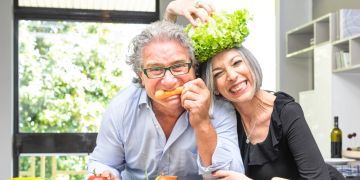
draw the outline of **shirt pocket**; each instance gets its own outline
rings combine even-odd
[[[181,174],[183,176],[194,175],[198,174],[197,157],[197,153],[194,153],[188,150],[181,152],[178,156],[179,160],[179,164],[178,168],[174,170],[177,174]]]

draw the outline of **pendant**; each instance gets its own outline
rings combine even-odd
[[[250,142],[250,140],[247,136],[246,141],[246,143],[249,144]]]

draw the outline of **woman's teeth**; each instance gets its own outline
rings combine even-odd
[[[241,91],[246,88],[247,81],[244,81],[239,84],[235,86],[230,89],[230,92],[235,93],[239,91]]]

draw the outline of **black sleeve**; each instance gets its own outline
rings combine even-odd
[[[328,170],[318,147],[307,124],[302,110],[299,104],[295,102],[291,102],[284,106],[281,112],[281,119],[284,127],[283,128],[284,137],[287,138],[289,148],[292,154],[298,169],[300,176],[305,179],[330,179]]]

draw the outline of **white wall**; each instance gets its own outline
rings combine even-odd
[[[1,136],[0,145],[0,179],[4,180],[10,178],[12,174],[12,114],[13,110],[12,95],[13,90],[12,86],[13,68],[12,64],[13,60],[13,17],[12,12],[13,6],[12,7],[13,0],[0,0],[0,23],[1,21],[0,30],[0,138]]]
[[[307,86],[306,84],[302,83],[304,74],[299,67],[305,65],[301,62],[297,61],[290,61],[286,59],[286,48],[285,44],[286,38],[286,32],[296,27],[309,22],[312,18],[312,0],[276,0],[276,61],[276,89],[287,93],[291,95],[298,101],[298,92],[304,90],[303,88]]]
[[[313,19],[315,19],[324,15],[332,12],[336,12],[337,10],[342,8],[347,9],[358,9],[360,8],[360,4],[359,0],[313,0]]]

